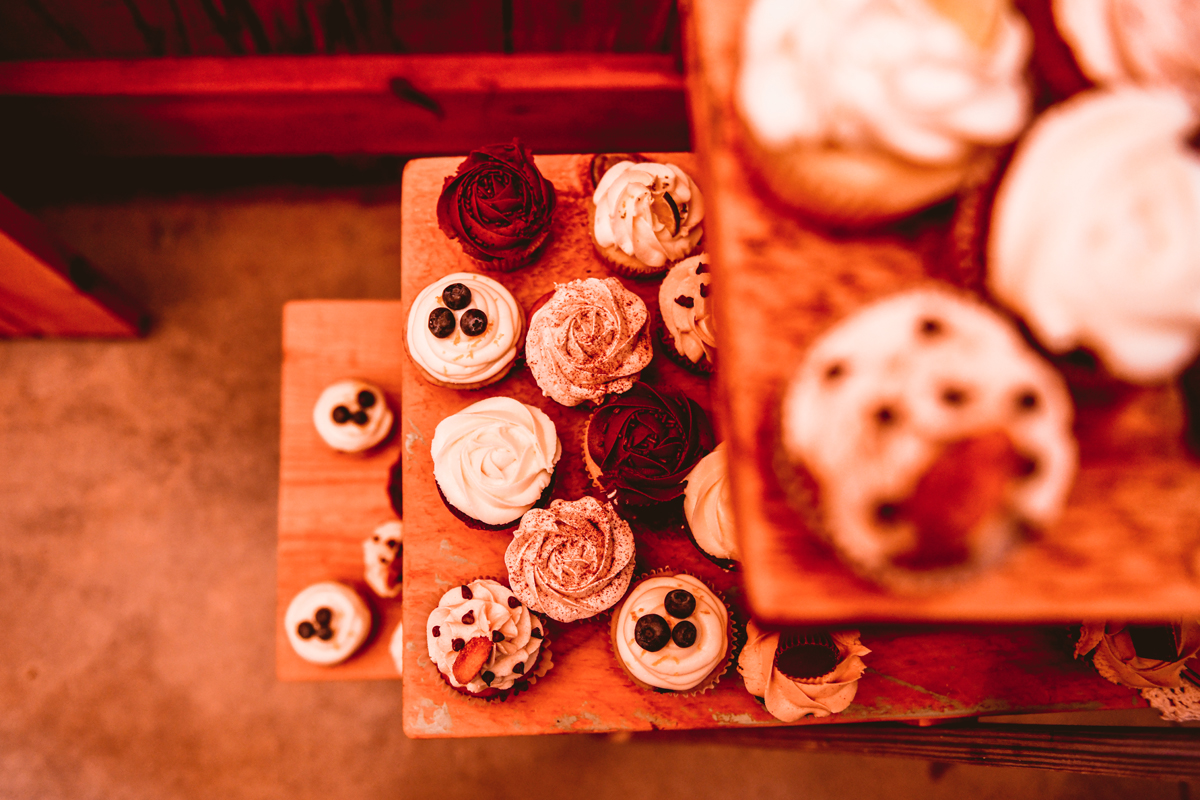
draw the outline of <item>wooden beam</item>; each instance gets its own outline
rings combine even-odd
[[[672,55],[478,55],[275,57],[0,62],[0,117],[5,118],[0,143],[18,151],[68,151],[96,155],[291,155],[340,154],[451,155],[518,135],[539,153],[638,150],[688,150],[690,143],[683,79]]]

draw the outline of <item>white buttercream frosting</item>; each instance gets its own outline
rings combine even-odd
[[[738,670],[744,680],[747,691],[763,699],[768,712],[782,721],[793,722],[807,716],[826,717],[842,711],[850,705],[856,694],[858,681],[867,667],[861,657],[872,652],[860,643],[858,631],[837,631],[830,634],[839,652],[837,665],[831,673],[817,680],[801,683],[791,680],[773,666],[780,636],[779,632],[767,633],[750,620],[747,624],[747,641],[739,655]]]
[[[1044,113],[1018,149],[997,194],[989,239],[988,286],[996,297],[1020,314],[1043,346],[1060,353],[1082,346],[1092,349],[1114,375],[1133,382],[1152,383],[1175,375],[1200,350],[1200,159],[1183,142],[1196,122],[1187,103],[1176,92],[1130,89],[1084,92]]]
[[[1011,8],[1004,8],[987,47],[983,49],[925,0],[756,0],[747,16],[743,36],[742,65],[737,84],[737,101],[750,130],[769,147],[781,148],[799,144],[881,150],[917,164],[941,165],[964,161],[975,147],[1004,144],[1018,135],[1030,114],[1030,94],[1024,73],[1033,41],[1026,21]]]
[[[344,379],[336,382],[325,389],[319,397],[313,409],[313,421],[318,433],[325,442],[335,449],[344,452],[362,452],[382,442],[390,434],[394,420],[394,416],[382,391],[375,385],[356,379]],[[365,409],[359,399],[368,399],[364,392],[372,398]],[[337,412],[338,407],[345,409],[345,413]]]
[[[664,278],[659,291],[659,306],[664,325],[674,344],[676,351],[694,363],[705,360],[711,365],[715,359],[717,345],[707,253],[685,259],[670,269]]]
[[[674,691],[686,691],[703,686],[728,653],[730,647],[728,612],[722,601],[701,581],[688,574],[647,578],[633,587],[614,615],[614,647],[625,668],[638,680],[653,687]],[[671,640],[660,650],[649,652],[635,642],[635,628],[639,619],[648,614],[658,614],[673,628],[680,620],[667,613],[664,602],[667,594],[676,589],[684,589],[695,597],[695,609],[686,619],[696,626],[696,640],[690,647],[682,648]]]
[[[351,587],[335,582],[321,582],[307,587],[294,597],[285,613],[284,625],[290,644],[299,656],[312,663],[329,666],[342,662],[355,652],[364,643],[372,627],[371,611],[362,598]],[[307,637],[300,635],[301,625],[308,622],[316,632],[323,627],[316,620],[317,612],[325,608],[331,613],[327,628],[333,634],[324,639],[316,633]]]
[[[398,623],[389,644],[389,653],[396,668],[398,674],[403,675],[403,656],[404,650],[403,627],[402,623]]]
[[[388,598],[398,597],[402,590],[400,564],[396,562],[402,547],[402,522],[398,520],[391,520],[376,527],[373,533],[363,541],[363,553],[366,582],[377,595]]]
[[[489,381],[508,369],[517,356],[518,348],[525,326],[525,312],[508,289],[492,278],[477,273],[453,273],[443,277],[422,289],[410,308],[407,324],[407,343],[409,354],[417,365],[438,382],[468,386]],[[441,295],[447,286],[460,282],[471,291],[471,302],[461,309],[452,310],[455,317],[455,329],[447,338],[437,338],[429,329],[429,316],[434,309],[446,307]],[[461,329],[461,317],[470,309],[479,309],[486,315],[488,323],[484,332],[477,336],[467,336]]]
[[[474,404],[444,419],[437,425],[431,445],[435,480],[448,502],[469,516],[489,525],[512,524],[536,504],[551,480],[555,466],[561,455],[561,445],[553,422],[542,410],[507,397],[492,397]]]
[[[538,661],[544,634],[543,624],[509,589],[490,579],[477,579],[465,585],[452,588],[443,595],[427,620],[427,645],[429,657],[451,685],[479,695],[489,689],[506,690],[528,675]],[[454,663],[466,642],[480,636],[494,643],[490,653],[478,674],[461,684],[453,674]]]
[[[595,211],[593,235],[601,247],[616,247],[629,256],[650,267],[659,267],[686,257],[701,239],[704,204],[700,190],[683,170],[672,164],[624,161],[616,164],[605,173],[596,187],[593,197]],[[674,202],[679,218],[678,228],[669,202]]]
[[[727,458],[724,441],[711,452],[699,461],[688,475],[684,495],[683,507],[688,526],[697,545],[708,554],[723,559],[740,560],[732,507],[731,491],[727,477]]]

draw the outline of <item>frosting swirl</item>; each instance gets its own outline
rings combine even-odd
[[[1166,688],[1179,688],[1183,681],[1181,674],[1188,661],[1200,655],[1200,619],[1178,620],[1169,626],[1174,640],[1175,656],[1169,660],[1140,656],[1134,646],[1129,626],[1121,622],[1095,623],[1084,623],[1075,650],[1076,658],[1093,652],[1093,662],[1099,673],[1111,682],[1139,689]]]
[[[318,433],[325,442],[338,451],[354,453],[368,450],[386,439],[392,429],[394,416],[381,389],[369,383],[353,379],[344,379],[336,382],[325,389],[319,397],[313,409],[313,421]]]
[[[601,247],[615,247],[627,255],[650,267],[659,267],[686,257],[701,239],[704,202],[699,189],[684,171],[672,164],[622,161],[610,168],[601,179],[592,197],[596,208],[593,229],[594,238]]]
[[[442,277],[422,290],[415,299],[410,309],[407,322],[407,343],[409,353],[415,363],[434,380],[443,383],[469,385],[488,381],[508,369],[515,359],[525,326],[525,312],[509,291],[501,284],[489,277],[474,273],[454,273]],[[471,300],[466,306],[452,311],[456,323],[453,333],[445,338],[437,338],[429,328],[429,316],[435,309],[446,308],[442,295],[447,286],[460,282],[471,290]],[[467,336],[461,330],[461,320],[466,311],[478,309],[486,315],[487,327],[480,336]]]
[[[964,161],[977,146],[1000,145],[1016,137],[1029,116],[1030,97],[1023,73],[1031,50],[1031,33],[1023,18],[1005,4],[1001,9],[985,49],[968,37],[965,31],[924,0],[757,0],[748,13],[743,36],[743,63],[736,90],[742,114],[755,135],[769,146],[780,148],[803,142],[838,148],[878,149],[917,164],[941,165]]]
[[[613,640],[618,657],[634,678],[653,687],[673,691],[687,691],[702,686],[726,656],[730,647],[728,612],[722,601],[703,583],[689,574],[648,578],[635,585],[613,617]],[[696,634],[694,643],[688,647],[681,647],[672,640],[656,651],[645,650],[634,640],[638,619],[649,614],[657,614],[673,627],[679,621],[666,610],[665,600],[668,592],[682,588],[695,598],[695,610],[685,618],[695,626]]]
[[[478,402],[444,419],[437,425],[431,445],[435,479],[446,500],[464,513],[489,525],[502,525],[513,522],[537,503],[552,479],[553,471],[561,455],[561,446],[553,421],[539,409],[507,397],[493,397]]]
[[[1130,89],[1083,92],[1042,115],[1017,152],[998,192],[989,241],[989,287],[995,296],[1022,315],[1037,339],[1051,351],[1062,353],[1081,346],[1091,348],[1115,376],[1132,382],[1151,383],[1175,375],[1200,349],[1200,159],[1183,144],[1194,122],[1188,104],[1174,92]]]
[[[321,582],[307,587],[295,596],[286,610],[284,625],[290,644],[300,657],[312,663],[327,666],[342,662],[355,652],[365,641],[372,627],[372,614],[363,599],[350,587],[336,582]]]
[[[687,475],[683,507],[688,526],[698,547],[715,558],[741,560],[735,532],[730,486],[727,480],[727,460],[724,441],[714,448],[712,452],[702,458]]]
[[[542,622],[508,589],[491,579],[477,579],[465,585],[452,588],[444,594],[427,620],[427,644],[429,656],[452,687],[465,689],[472,694],[483,694],[491,690],[506,690],[527,676],[538,660],[544,635]],[[494,643],[489,655],[476,676],[461,683],[454,676],[453,667],[465,643],[479,637],[487,638]]]
[[[681,261],[667,273],[659,289],[659,306],[665,327],[672,338],[676,351],[695,364],[705,360],[710,364],[714,363],[716,352],[715,320],[711,301],[707,254],[701,254]]]
[[[596,615],[615,604],[627,589],[634,567],[634,537],[628,524],[607,504],[586,496],[576,501],[554,500],[546,510],[532,509],[525,514],[505,553],[505,561],[514,593],[531,608],[561,622],[568,622]]]
[[[646,306],[641,298],[628,290],[615,278],[586,278],[558,286],[550,299],[532,315],[526,350],[527,365],[543,394],[566,406],[574,406],[586,401],[600,401],[606,394],[627,392],[653,356]]]
[[[763,699],[768,711],[779,720],[792,722],[807,716],[826,717],[848,708],[856,694],[858,681],[867,667],[861,657],[872,652],[861,644],[858,631],[831,632],[831,636],[839,651],[838,664],[830,674],[809,683],[797,683],[782,674],[773,664],[780,636],[779,632],[765,633],[751,620],[747,625],[747,640],[739,655],[737,668],[744,680],[747,691]]]
[[[659,391],[644,383],[639,383],[628,392],[612,399],[593,413],[588,425],[586,437],[587,457],[601,470],[597,480],[617,506],[650,506],[681,500],[686,476],[701,457],[712,449],[713,437],[707,416],[695,401],[680,393]]]

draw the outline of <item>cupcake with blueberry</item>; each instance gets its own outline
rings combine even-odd
[[[393,430],[394,416],[383,392],[375,385],[356,379],[346,379],[335,382],[322,392],[313,408],[313,423],[320,437],[331,447],[341,452],[358,453],[372,449],[386,440]]]
[[[669,270],[660,286],[658,298],[660,315],[658,338],[664,351],[672,360],[690,370],[702,374],[711,373],[714,369],[717,346],[709,270],[709,258],[706,253],[684,259]]]
[[[410,307],[407,324],[406,344],[409,355],[423,378],[437,386],[455,389],[479,389],[494,384],[506,376],[514,366],[522,352],[525,333],[525,315],[522,307],[505,287],[494,279],[475,273],[454,273],[442,277],[420,291]]]
[[[552,667],[543,621],[511,591],[495,580],[480,578],[446,591],[427,619],[427,645],[429,658],[447,685],[458,692],[478,698],[500,700],[527,688]]]
[[[772,715],[785,722],[793,722],[805,717],[826,717],[844,710],[852,703],[857,691],[857,684],[866,669],[862,657],[872,652],[860,642],[858,631],[813,631],[793,630],[782,633],[762,630],[751,620],[747,625],[747,640],[739,655],[737,668],[744,680],[747,691],[761,700]]]
[[[715,685],[731,663],[735,634],[732,618],[723,600],[703,582],[688,574],[667,572],[647,577],[636,583],[613,613],[610,626],[612,648],[619,666],[638,687],[662,693],[692,694],[707,691]]]
[[[726,570],[737,570],[740,559],[740,551],[735,529],[730,485],[727,479],[727,459],[725,443],[723,442],[699,460],[686,477],[683,506],[685,525],[694,544],[709,559]]]
[[[331,666],[345,661],[363,645],[371,632],[373,621],[371,610],[361,596],[350,587],[338,582],[327,581],[308,586],[294,597],[286,610],[284,625],[289,642],[299,656],[310,663],[326,666]]]

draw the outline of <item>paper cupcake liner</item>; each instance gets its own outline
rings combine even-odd
[[[739,561],[733,559],[720,557],[712,554],[707,551],[699,545],[684,515],[684,519],[682,525],[682,529],[691,543],[701,555],[703,555],[706,559],[726,572],[735,573],[741,573],[741,565]]]
[[[661,567],[655,570],[637,575],[631,580],[630,591],[644,580],[656,577],[687,575],[702,582],[715,597],[725,606],[727,613],[727,646],[725,654],[705,679],[695,687],[685,690],[671,690],[649,685],[634,676],[619,655],[615,643],[618,619],[615,608],[625,601],[625,597],[610,612],[608,645],[613,658],[624,674],[639,688],[659,694],[680,697],[694,697],[704,694],[717,686],[723,676],[732,668],[743,639],[740,621],[723,593],[698,576],[685,570],[678,570],[668,567]]]
[[[837,668],[840,658],[840,651],[829,632],[817,629],[793,630],[781,633],[772,662],[772,668],[794,683],[802,685],[817,685]],[[813,647],[830,654],[833,662],[830,668],[818,675],[810,675],[792,674],[780,666],[780,656],[797,647]]]
[[[435,479],[435,486],[444,505],[456,518],[472,529],[498,532],[513,531],[519,524],[524,512],[512,521],[507,523],[496,525],[489,524],[470,516],[455,506],[448,500]],[[545,508],[551,500],[556,483],[557,469],[552,473],[550,482],[545,488],[535,504],[530,508]]]
[[[663,353],[669,360],[688,371],[703,376],[709,376],[715,373],[716,366],[705,357],[698,362],[694,362],[676,349],[673,338],[666,326],[660,310],[655,310],[653,327],[654,337]]]

